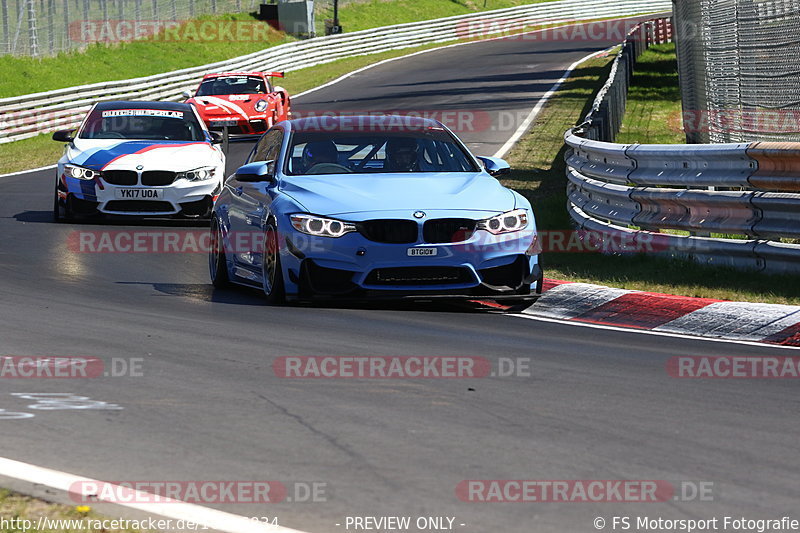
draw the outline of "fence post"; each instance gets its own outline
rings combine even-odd
[[[65,51],[69,51],[71,42],[70,39],[70,21],[69,0],[64,0],[63,4],[64,18],[64,36],[62,49]]]
[[[4,49],[4,53],[10,53],[11,49],[11,40],[9,24],[9,16],[8,9],[7,0],[1,0],[2,14],[2,20],[3,36],[5,44]]]
[[[55,27],[54,23],[55,17],[55,0],[47,0],[48,16],[48,43],[49,53],[53,54],[55,47]]]
[[[36,57],[39,53],[38,39],[37,28],[35,0],[26,0],[25,4],[27,8],[28,22],[29,46],[31,56]]]

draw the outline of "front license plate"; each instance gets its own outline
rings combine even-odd
[[[155,200],[163,198],[163,192],[158,189],[116,189],[115,196],[118,199],[151,199]]]
[[[210,124],[211,127],[228,127],[235,126],[239,123],[238,122],[237,120],[222,120],[218,121],[211,121]]]
[[[438,248],[428,248],[416,247],[414,248],[408,248],[407,255],[411,257],[429,257],[438,255]]]

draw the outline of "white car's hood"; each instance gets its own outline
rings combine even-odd
[[[67,157],[70,163],[98,170],[128,169],[133,170],[162,170],[180,172],[207,166],[217,167],[224,162],[224,157],[219,149],[207,142],[131,140],[107,139],[98,140],[92,139],[75,139],[74,146],[68,148]]]

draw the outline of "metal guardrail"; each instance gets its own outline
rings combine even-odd
[[[610,142],[619,130],[632,67],[641,49],[652,41],[646,36],[665,21],[653,21],[632,31],[615,61],[610,78],[598,95],[584,124],[565,133],[565,140],[571,149],[567,154],[568,212],[581,228],[633,243],[632,250],[690,258],[702,263],[777,273],[797,273],[800,269],[800,245],[780,241],[800,238],[800,147],[800,143],[779,143],[763,142],[705,145],[624,145]],[[740,238],[712,238],[701,234],[721,233]],[[690,232],[688,236],[663,233],[664,229]]]
[[[182,91],[194,89],[204,74],[227,70],[253,70],[292,71],[331,62],[338,59],[461,39],[469,34],[469,24],[481,22],[481,34],[492,35],[537,25],[629,16],[667,10],[671,8],[670,0],[560,0],[551,2],[520,6],[476,14],[462,15],[424,22],[403,24],[288,43],[226,61],[140,78],[98,83],[21,96],[0,99],[0,144],[76,126],[95,101],[127,99],[179,100]]]

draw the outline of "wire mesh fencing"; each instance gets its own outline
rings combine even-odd
[[[255,12],[260,8],[261,0],[0,0],[0,54],[45,56],[82,48],[93,42],[114,42],[135,40],[175,29],[178,24],[206,15]],[[194,31],[210,30],[197,27]]]
[[[694,143],[750,142],[762,140],[785,141],[800,141],[800,63],[800,4],[795,0],[674,0],[674,12],[678,58],[687,142]]]

